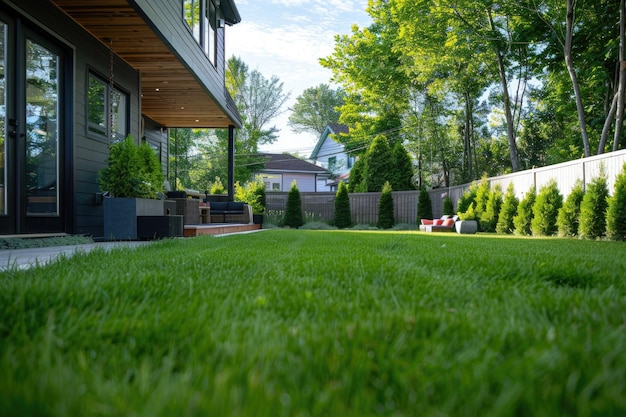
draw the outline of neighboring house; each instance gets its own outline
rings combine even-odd
[[[241,19],[233,0],[0,0],[0,235],[46,233],[88,234],[97,237],[103,237],[103,210],[97,178],[99,170],[106,166],[110,144],[130,134],[138,141],[146,140],[158,155],[167,174],[169,153],[169,128],[182,127],[227,128],[231,141],[242,122],[234,103],[225,88],[225,26],[238,23]]]
[[[349,173],[355,161],[354,157],[349,156],[345,151],[344,145],[332,139],[331,135],[335,134],[348,133],[348,127],[340,124],[328,124],[317,143],[310,157],[315,164],[325,168],[333,175],[333,179],[325,180],[320,179],[318,186],[318,191],[335,191],[339,181],[344,180],[346,183],[349,179]]]
[[[266,157],[265,168],[255,172],[254,177],[261,176],[265,184],[266,191],[289,191],[292,181],[295,181],[300,192],[313,192],[322,191],[317,189],[317,184],[321,181],[325,181],[329,176],[329,172],[325,169],[316,165],[288,154],[261,154]]]

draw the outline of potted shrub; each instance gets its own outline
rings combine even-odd
[[[263,224],[263,218],[266,210],[265,206],[266,202],[265,185],[261,178],[257,177],[253,182],[249,182],[242,186],[238,183],[235,184],[235,200],[244,202],[250,206],[252,211],[254,224]]]
[[[106,240],[136,240],[138,236],[138,216],[165,216],[166,212],[163,199],[164,185],[164,177],[159,160],[151,147],[146,142],[136,146],[134,139],[130,135],[124,140],[111,144],[108,160],[108,166],[99,172],[98,180],[101,190],[109,195],[104,200],[104,235]]]

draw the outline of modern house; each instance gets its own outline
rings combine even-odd
[[[131,135],[138,141],[146,141],[154,148],[167,174],[169,150],[169,127],[225,128],[229,131],[230,172],[233,164],[234,129],[241,127],[241,119],[225,87],[225,27],[241,21],[234,0],[0,0],[0,235],[47,233],[87,234],[96,237],[103,236],[102,192],[97,183],[98,172],[106,165],[110,143]]]
[[[320,179],[320,183],[317,185],[318,191],[335,191],[339,181],[343,180],[347,182],[349,178],[349,173],[356,159],[348,155],[345,149],[344,145],[334,140],[331,135],[339,134],[348,132],[348,126],[333,123],[326,126],[325,130],[320,137],[310,157],[314,163],[328,170],[332,175],[334,179],[326,180]]]
[[[295,180],[299,191],[304,192],[313,192],[322,191],[317,189],[317,183],[324,182],[329,178],[329,173],[326,169],[288,154],[261,154],[266,157],[265,167],[254,173],[254,177],[261,176],[265,184],[266,191],[289,191],[292,182]]]

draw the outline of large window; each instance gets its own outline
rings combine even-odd
[[[185,22],[191,31],[194,37],[214,66],[216,65],[216,58],[217,48],[216,48],[218,24],[218,10],[215,4],[214,0],[182,0],[183,8],[183,17]]]
[[[106,82],[97,76],[90,73],[88,84],[88,107],[87,111],[88,121],[88,133],[103,138],[107,138],[111,141],[116,141],[125,138],[128,133],[128,120],[129,116],[128,101],[128,95],[124,93],[115,87],[111,88]]]

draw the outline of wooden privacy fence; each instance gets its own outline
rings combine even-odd
[[[351,193],[350,198],[350,207],[353,222],[359,224],[375,224],[378,220],[378,206],[381,193]],[[325,192],[309,193],[301,192],[302,209],[304,213],[324,222],[332,221],[334,217],[334,208],[335,192]],[[392,192],[394,201],[394,211],[396,223],[416,223],[418,191]],[[276,211],[284,211],[286,206],[288,192],[266,192],[266,206],[268,210]]]
[[[606,174],[609,193],[613,195],[615,180],[626,162],[626,149],[605,154],[501,176],[488,178],[491,186],[499,185],[504,193],[510,183],[513,183],[517,197],[521,199],[533,184],[537,192],[552,180],[556,181],[559,191],[566,198],[578,178],[586,185],[599,176],[602,168]],[[358,224],[376,224],[378,219],[378,204],[382,193],[351,193],[350,198],[352,221]],[[301,193],[303,211],[322,221],[332,221],[334,214],[334,203],[335,193]],[[396,223],[416,223],[419,191],[401,191],[393,193],[395,216]],[[443,215],[443,201],[446,196],[450,196],[455,208],[463,193],[471,184],[466,184],[452,187],[428,190],[432,205],[434,218]],[[267,192],[267,210],[285,210],[288,192]]]

